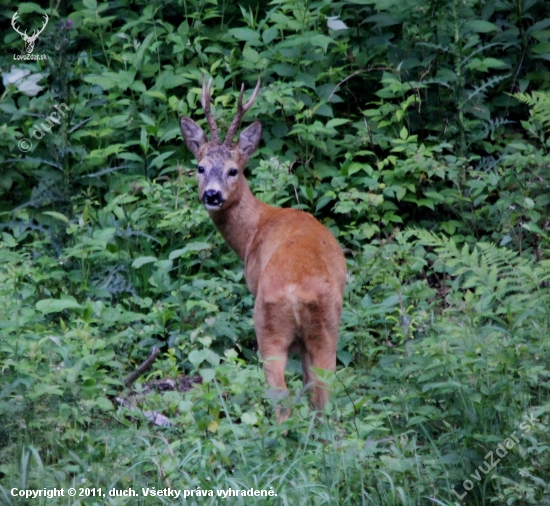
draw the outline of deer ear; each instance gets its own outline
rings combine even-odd
[[[183,137],[189,150],[197,157],[200,150],[207,142],[206,136],[202,128],[198,124],[188,117],[182,116],[180,119],[180,126]]]
[[[237,145],[242,154],[248,159],[255,152],[258,147],[261,137],[262,126],[260,122],[256,121],[249,126],[244,130],[240,134]]]

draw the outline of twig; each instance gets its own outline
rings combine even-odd
[[[116,170],[119,170],[131,167],[128,165],[122,165],[124,166],[119,166],[111,168],[108,168],[92,174],[85,174],[81,176],[80,175],[80,179],[85,177],[90,178],[97,178],[105,174],[110,173]]]
[[[329,96],[327,100],[327,103],[329,103],[332,97],[338,88],[348,80],[353,77],[360,74],[369,72],[374,71],[379,71],[386,70],[395,72],[395,70],[390,67],[374,67],[376,68],[371,68],[354,72],[345,78],[337,84]]]
[[[300,204],[299,198],[296,186],[294,183],[292,183],[294,190],[296,200],[298,204],[299,206]],[[289,167],[288,171],[290,175],[292,173],[292,169],[296,161],[293,161],[289,166]]]
[[[144,372],[148,370],[156,359],[160,352],[160,348],[154,346],[148,358],[144,361],[142,363],[134,372],[127,376],[124,382],[126,388],[132,385]]]

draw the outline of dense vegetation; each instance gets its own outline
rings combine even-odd
[[[0,64],[4,86],[0,101],[0,502],[11,504],[68,504],[67,499],[20,499],[9,490],[65,487],[201,490],[274,489],[276,497],[226,499],[236,504],[342,504],[351,505],[550,504],[550,69],[550,4],[545,0],[348,0],[342,1],[274,0],[269,3],[190,0],[84,1],[80,2],[20,3],[3,12],[6,23],[18,8],[22,27],[35,29],[47,12],[50,20],[33,53],[48,55],[45,61],[14,60],[24,45],[15,30],[5,29]],[[182,142],[177,118],[185,114],[205,123],[200,103],[201,74],[214,77],[214,112],[221,127],[231,121],[241,81],[251,88],[260,74],[262,92],[244,122],[259,119],[265,128],[259,153],[249,162],[248,179],[255,194],[268,203],[305,209],[328,226],[345,249],[349,272],[336,374],[327,376],[333,391],[327,415],[318,423],[301,388],[298,364],[291,364],[293,418],[278,427],[256,352],[252,318],[253,299],[244,285],[241,263],[224,243],[197,200],[193,158]],[[218,504],[219,498],[193,498],[75,498],[75,504]],[[151,380],[180,377],[203,379],[185,392],[149,389]],[[128,390],[123,381],[156,347],[162,352],[149,371]]]

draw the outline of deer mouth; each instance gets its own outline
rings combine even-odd
[[[204,205],[207,210],[215,211],[221,209],[225,202],[226,201],[221,201],[220,203],[214,204],[205,203]]]
[[[225,202],[225,200],[222,195],[221,191],[212,190],[208,190],[203,193],[202,200],[207,210],[218,210],[222,207]]]

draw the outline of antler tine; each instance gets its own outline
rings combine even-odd
[[[47,14],[44,14],[44,16],[45,20],[41,29],[37,29],[36,32],[37,32],[36,35],[38,35],[46,28],[49,18]]]
[[[26,29],[24,33],[20,31],[19,30],[15,23],[17,18],[19,18],[19,14],[17,10],[16,12],[12,18],[11,24],[15,31],[21,35],[22,36],[26,36],[27,32],[27,30]]]
[[[211,133],[211,142],[215,143],[219,143],[218,129],[214,118],[212,115],[210,107],[211,95],[210,96],[213,79],[211,77],[207,86],[204,75],[203,73],[202,78],[202,90],[201,103],[203,107],[207,121],[209,125]]]
[[[42,27],[34,30],[33,33],[32,38],[36,39],[41,32],[46,28],[49,18],[47,15],[48,14],[44,14],[45,21],[43,23]]]
[[[245,113],[251,107],[255,100],[259,91],[261,80],[258,76],[258,80],[255,88],[251,97],[248,102],[244,105],[243,109],[243,113]],[[242,105],[242,93],[244,86],[242,88],[240,100],[240,101]]]
[[[206,112],[207,107],[207,103],[208,105],[210,100],[209,94],[210,92],[210,88],[212,81],[212,79],[210,79],[209,84],[207,89],[205,78],[203,73],[202,78],[202,86],[201,103],[204,111]]]
[[[237,112],[228,130],[224,143],[225,146],[230,147],[236,132],[244,115],[250,108],[254,102],[260,89],[261,80],[258,76],[258,81],[251,97],[248,101],[243,107],[242,101],[244,93],[244,84],[242,84],[237,105]]]

